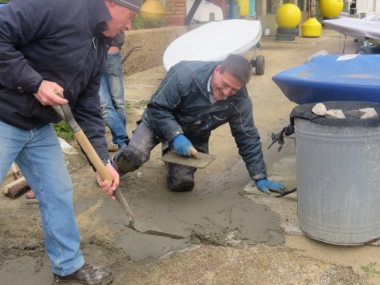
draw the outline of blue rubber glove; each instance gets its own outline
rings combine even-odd
[[[172,144],[174,149],[177,154],[190,157],[191,155],[190,145],[191,146],[192,146],[191,142],[182,134],[181,134],[177,136],[172,140]]]
[[[284,193],[287,189],[286,187],[279,183],[271,181],[265,178],[259,180],[257,180],[256,183],[257,188],[267,194],[270,194],[270,190],[281,193]]]

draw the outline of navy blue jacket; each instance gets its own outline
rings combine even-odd
[[[33,94],[43,79],[55,82],[64,88],[64,96],[68,101],[76,120],[90,141],[101,158],[109,158],[104,132],[104,128],[100,108],[99,90],[100,80],[105,68],[106,60],[106,39],[100,33],[108,28],[105,21],[112,19],[103,0],[13,0],[0,9],[0,120],[6,123],[22,129],[29,130],[41,125],[51,123],[56,123],[61,120],[50,106],[44,106],[37,101]]]
[[[245,85],[235,95],[211,105],[207,90],[207,83],[215,68],[221,62],[190,62],[182,61],[171,68],[156,92],[150,100],[142,118],[143,122],[148,125],[162,142],[166,141],[171,142],[173,138],[179,134],[184,134],[198,150],[208,153],[208,141],[212,130],[228,122],[240,154],[244,161],[251,178],[255,180],[267,177],[266,167],[263,156],[259,134],[253,120],[252,103]]]

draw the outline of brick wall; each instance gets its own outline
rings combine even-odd
[[[186,0],[166,0],[166,21],[168,25],[183,26],[184,26],[186,15]]]
[[[217,6],[219,6],[222,10],[223,15],[223,19],[226,19],[227,17],[227,0],[210,0],[210,2]]]

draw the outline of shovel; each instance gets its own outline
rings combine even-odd
[[[58,114],[67,124],[74,134],[75,137],[81,147],[95,168],[99,173],[103,180],[113,181],[112,178],[107,169],[103,164],[101,160],[91,144],[77,122],[76,122],[68,105],[64,104],[59,106],[52,106],[53,108]],[[180,236],[164,232],[149,226],[149,227],[139,223],[134,219],[134,216],[127,202],[118,187],[113,193],[119,203],[127,215],[129,223],[126,226],[140,233],[159,236],[168,237],[174,239],[184,239],[185,237]],[[59,92],[55,92],[57,96],[63,97]]]
[[[187,157],[185,156],[179,155],[173,150],[171,150],[167,153],[161,158],[164,162],[166,162],[183,165],[191,167],[198,168],[202,169],[206,167],[217,158],[215,157],[217,156],[198,152],[195,148],[191,146],[190,148],[191,152],[191,157]]]

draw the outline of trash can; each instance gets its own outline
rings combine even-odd
[[[328,118],[316,115],[311,110],[317,103],[300,105],[294,108],[291,114],[291,120],[294,125],[294,129],[296,140],[296,160],[298,203],[298,220],[300,229],[309,237],[327,243],[341,245],[360,245],[368,243],[380,238],[380,121],[378,117],[374,118],[360,119],[361,114],[358,110],[366,108],[373,108],[380,115],[380,104],[368,102],[323,102],[327,109],[341,109],[345,115],[345,119]]]

